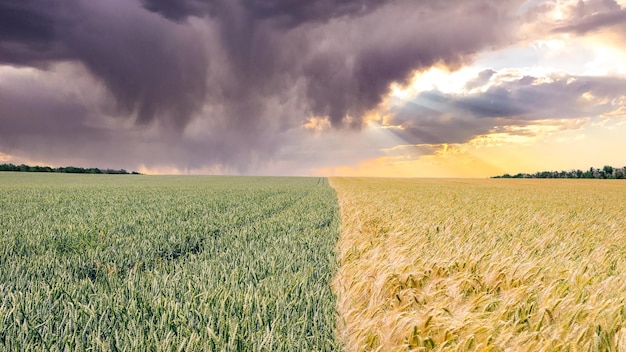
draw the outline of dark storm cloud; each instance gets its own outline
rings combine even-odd
[[[206,16],[209,22],[217,25],[221,46],[228,58],[227,68],[233,73],[235,81],[218,82],[225,99],[235,99],[238,105],[247,105],[260,116],[265,108],[257,102],[282,92],[299,79],[304,79],[306,87],[305,96],[310,113],[329,117],[334,126],[342,126],[346,121],[351,125],[360,127],[362,115],[380,102],[391,82],[406,80],[413,71],[429,67],[435,64],[460,65],[472,54],[489,45],[497,45],[502,39],[501,34],[506,31],[510,7],[484,2],[453,1],[443,5],[435,1],[424,1],[417,4],[412,1],[312,1],[308,2],[288,1],[242,1],[186,1],[176,6],[160,1],[145,1],[144,6],[168,18],[180,21],[188,16]],[[252,118],[237,105],[231,119],[253,123]],[[479,16],[493,18],[486,26]]]
[[[57,5],[43,6],[38,1],[30,0],[0,2],[0,63],[11,63],[25,65],[32,65],[52,59],[58,59],[63,57],[63,51],[59,46],[55,39],[57,28],[55,17]]]
[[[53,135],[63,139],[76,138],[87,131],[83,127],[87,113],[86,109],[79,105],[66,102],[44,91],[39,90],[31,83],[18,87],[11,89],[0,86],[0,107],[2,107],[2,114],[0,114],[0,125],[2,129],[3,142],[11,142],[16,139],[31,140],[41,140]]]
[[[128,113],[140,123],[147,123],[160,117],[168,124],[181,127],[189,120],[191,113],[198,109],[205,95],[206,86],[205,82],[207,61],[203,48],[198,44],[200,38],[187,29],[148,13],[131,3],[120,1],[94,2],[71,0],[62,2],[28,0],[17,2],[1,2],[0,7],[0,64],[41,67],[63,60],[80,62],[105,84],[115,98],[121,111]]]
[[[189,120],[192,114],[200,108],[206,95],[206,78],[208,61],[199,35],[181,26],[160,19],[133,7],[123,8],[122,2],[108,1],[100,6],[92,5],[83,9],[91,19],[74,23],[74,29],[65,33],[70,50],[94,75],[100,78],[114,95],[120,107],[125,111],[134,112],[138,123],[145,124],[158,119],[169,127],[182,128]]]
[[[534,124],[536,120],[563,119],[571,119],[587,117],[596,117],[619,109],[626,96],[626,80],[621,78],[564,76],[555,78],[550,82],[538,82],[536,78],[527,76],[515,80],[497,83],[484,91],[464,95],[448,94],[436,91],[421,92],[415,99],[403,106],[392,110],[395,117],[388,123],[404,127],[396,133],[409,143],[413,144],[464,143],[478,135],[485,134],[499,127],[512,125],[525,126]]]
[[[209,1],[195,0],[182,0],[178,1],[164,0],[147,0],[142,2],[146,9],[160,14],[171,20],[180,21],[185,19],[189,16],[203,16],[208,11],[209,5]]]
[[[305,1],[283,0],[242,0],[238,2],[244,7],[251,18],[258,19],[270,19],[281,25],[289,27],[312,21],[326,21],[333,18],[347,15],[354,16],[365,14],[390,1],[388,0],[313,0]],[[158,13],[172,20],[181,21],[191,16],[202,17],[208,14],[219,17],[228,5],[238,1],[226,0],[182,0],[178,1],[162,0],[143,0],[144,8]]]
[[[54,23],[47,13],[41,9],[33,8],[33,2],[28,0],[23,1],[5,2],[0,3],[0,39],[20,43],[30,43],[37,44],[49,42],[53,40]]]
[[[85,67],[88,73],[105,87],[118,111],[111,114],[134,121],[136,128],[156,128],[163,143],[171,143],[184,157],[165,148],[152,148],[160,155],[176,155],[181,166],[215,162],[245,168],[251,159],[269,158],[276,149],[281,135],[300,126],[311,115],[328,117],[334,127],[350,126],[360,128],[364,114],[382,101],[392,82],[406,82],[414,72],[436,65],[461,66],[482,50],[510,43],[518,1],[501,2],[452,0],[444,2],[432,0],[421,1],[327,0],[304,1],[270,0],[91,1],[85,0],[24,0],[0,4],[0,64],[53,70],[58,62],[68,62]],[[60,95],[58,103],[27,96],[11,103],[15,112],[33,100],[39,105],[63,106],[77,104]],[[47,117],[70,130],[88,120],[77,118],[64,120],[53,107]],[[0,134],[26,122],[14,122],[0,105],[4,125]],[[84,129],[96,140],[111,140],[112,131],[104,130],[97,138],[98,127]],[[76,110],[92,118],[102,112],[102,106],[82,106]],[[23,120],[39,123],[34,117],[20,115]],[[70,143],[46,135],[60,145]],[[132,146],[131,140],[122,144]]]

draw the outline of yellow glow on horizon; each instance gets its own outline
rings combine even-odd
[[[466,143],[456,144],[401,144],[382,150],[387,155],[362,161],[353,165],[346,165],[312,169],[311,174],[320,176],[393,177],[436,177],[481,178],[510,173],[548,171],[557,170],[584,169],[606,165],[621,167],[626,166],[626,161],[622,152],[626,147],[626,114],[625,118],[615,117],[608,117],[598,123],[592,123],[587,119],[572,121],[563,120],[563,125],[549,120],[542,121],[536,126],[519,126],[505,131],[478,136]]]
[[[348,177],[400,177],[404,178],[417,177],[421,177],[436,178],[440,177],[467,178],[482,178],[498,174],[503,171],[486,161],[478,158],[454,156],[452,157],[446,153],[444,158],[440,155],[430,155],[421,157],[416,159],[397,157],[380,157],[364,161],[352,166],[346,166],[317,168],[312,171],[313,175],[335,176]]]

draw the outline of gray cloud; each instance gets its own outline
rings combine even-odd
[[[57,24],[55,18],[58,6],[52,3],[50,7],[39,6],[36,1],[30,0],[7,2],[0,2],[0,63],[5,63],[23,65],[36,65],[51,59],[61,59],[65,57],[65,52],[56,41]]]
[[[188,122],[191,114],[200,107],[205,96],[206,87],[207,59],[199,36],[188,29],[155,16],[130,3],[119,0],[96,2],[73,0],[62,2],[45,2],[34,0],[0,3],[0,13],[12,19],[8,22],[0,21],[0,32],[5,33],[0,36],[0,62],[17,66],[45,67],[51,63],[61,61],[76,61],[85,66],[106,85],[116,100],[121,111],[135,118],[138,123],[148,123],[158,118],[169,124],[180,128]]]
[[[599,30],[609,28],[626,24],[626,9],[622,7],[614,0],[592,0],[588,1],[580,1],[568,7],[564,26],[563,24],[554,29],[553,32],[560,33],[574,33],[580,35]]]
[[[143,163],[168,160],[182,167],[193,167],[211,163],[224,164],[245,172],[253,160],[270,159],[280,148],[281,138],[295,130],[310,116],[328,116],[335,129],[346,126],[361,127],[363,114],[379,105],[391,82],[405,82],[414,71],[437,65],[460,66],[482,50],[508,44],[515,26],[515,11],[520,1],[389,1],[355,0],[335,1],[187,0],[174,2],[160,0],[95,2],[86,0],[0,2],[0,64],[51,70],[60,62],[69,62],[82,67],[105,88],[109,97],[100,104],[85,106],[61,94],[46,100],[10,86],[0,87],[7,96],[16,92],[23,95],[0,106],[3,126],[0,132],[0,148],[29,153],[29,145],[16,142],[17,136],[28,132],[26,126],[57,124],[59,129],[31,128],[49,142],[48,149],[36,151],[40,156],[53,158],[55,147],[66,152],[70,143],[61,131],[82,131],[96,144],[114,143],[127,149],[121,159]],[[92,121],[99,113],[134,122],[134,128],[104,129]],[[32,115],[17,113],[32,104],[42,108]],[[87,161],[90,148],[82,148],[79,152]],[[6,139],[9,130],[14,138]]]
[[[465,86],[466,89],[469,90],[480,87],[484,86],[491,78],[491,77],[497,72],[491,69],[487,69],[480,72],[477,77],[467,82]]]
[[[326,27],[322,37],[312,42],[330,43],[335,45],[314,48],[305,68],[308,85],[308,97],[313,114],[329,116],[333,125],[340,125],[348,115],[356,118],[356,126],[360,123],[359,117],[366,111],[375,107],[387,91],[390,82],[404,82],[413,71],[430,67],[436,64],[444,64],[454,67],[462,64],[474,53],[479,51],[486,45],[497,43],[504,39],[498,34],[506,32],[506,22],[494,19],[505,18],[506,9],[501,5],[493,6],[476,2],[449,2],[450,9],[438,2],[422,2],[418,11],[412,2],[401,2],[384,8],[356,22],[360,30],[355,31],[351,23],[335,22]],[[504,32],[499,32],[489,24],[485,27],[478,13],[493,18]]]
[[[538,120],[557,119],[569,119],[600,116],[620,108],[626,96],[626,79],[606,77],[563,76],[554,78],[551,82],[541,82],[533,77],[526,76],[516,80],[495,83],[483,92],[477,92],[465,95],[447,94],[435,90],[420,93],[416,98],[403,106],[392,109],[394,118],[388,123],[404,127],[396,132],[399,137],[411,144],[464,143],[476,136],[485,134],[504,126],[528,126]]]
[[[572,32],[580,35],[603,28],[619,25],[626,25],[626,9],[619,9],[614,11],[594,14],[584,17],[572,24],[565,26],[559,27],[554,30],[556,32]]]
[[[340,1],[328,0],[295,1],[289,0],[243,0],[239,1],[217,0],[182,0],[174,2],[166,0],[142,0],[146,9],[156,12],[172,20],[181,21],[191,16],[202,17],[208,14],[214,17],[220,17],[235,2],[238,6],[245,7],[249,19],[270,19],[275,23],[282,26],[291,27],[307,22],[316,21],[326,21],[335,17],[348,16],[359,16],[367,13],[391,1],[387,0],[344,0]]]

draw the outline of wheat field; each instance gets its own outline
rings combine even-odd
[[[279,178],[243,177],[84,175],[2,173],[0,177],[0,351],[335,351],[339,349],[335,341],[335,297],[330,287],[336,263],[333,250],[340,230],[336,195],[323,178]]]
[[[362,179],[332,178],[331,185],[336,189],[341,208],[342,233],[336,249],[340,267],[332,285],[338,297],[338,337],[348,351],[398,351],[402,350],[435,351],[626,351],[626,183],[618,181],[582,180],[439,180],[417,179]]]
[[[330,179],[335,191],[321,178],[188,177],[0,174],[0,350],[29,350],[332,351],[342,349],[348,351],[626,351],[626,183],[616,180],[528,180]]]

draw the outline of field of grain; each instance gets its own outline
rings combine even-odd
[[[340,338],[349,351],[398,351],[410,349],[448,351],[626,351],[626,182],[606,180],[487,180],[355,179],[333,178],[330,183],[336,188],[342,211],[342,233],[337,249],[340,268],[333,284],[338,296],[338,328]]]
[[[335,192],[321,178],[179,177],[4,173],[0,175],[0,350],[15,351],[118,351],[325,351],[339,349],[335,341],[335,299],[329,283],[337,267],[334,252],[339,230],[339,215]]]

